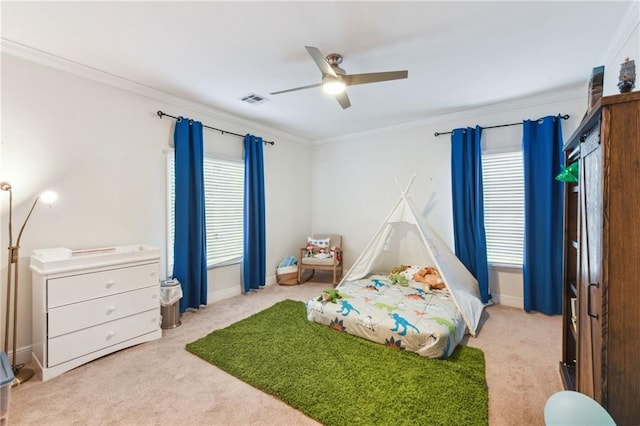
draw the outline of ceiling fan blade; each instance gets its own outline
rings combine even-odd
[[[335,95],[335,97],[338,102],[342,107],[344,109],[349,108],[351,105],[349,98],[346,91],[343,92]]]
[[[316,47],[305,46],[308,52],[318,67],[321,71],[323,75],[330,75],[337,78],[337,75],[330,65],[326,62],[325,58],[321,52]]]
[[[322,83],[316,83],[318,84],[313,84],[305,86],[293,88],[275,92],[270,93],[270,95],[275,95],[290,92],[295,91],[312,88],[322,86]]]
[[[342,79],[347,86],[354,85],[372,83],[392,80],[403,79],[408,78],[408,71],[404,70],[405,71],[380,72],[376,73],[354,74],[349,74],[342,77]]]

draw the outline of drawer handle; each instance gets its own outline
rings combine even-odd
[[[115,286],[115,282],[114,280],[110,280],[106,282],[106,288],[111,288],[114,284]]]
[[[109,340],[114,337],[116,333],[113,331],[111,331],[107,334],[106,339],[107,340]]]
[[[112,305],[113,306],[109,306],[106,311],[106,314],[109,315],[115,311],[116,309],[116,307]]]

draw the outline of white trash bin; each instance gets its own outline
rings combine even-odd
[[[168,279],[161,282],[160,293],[161,317],[162,317],[161,326],[162,329],[170,329],[175,328],[181,325],[179,306],[179,302],[183,295],[181,285],[179,281],[175,279]]]

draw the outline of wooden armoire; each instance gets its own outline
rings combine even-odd
[[[581,392],[598,401],[611,415],[619,426],[640,424],[640,91],[602,98],[588,113],[564,147],[567,165],[578,161],[579,171],[578,183],[566,183],[565,196],[563,337],[563,358],[559,364],[565,388]]]

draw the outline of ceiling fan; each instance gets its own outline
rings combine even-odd
[[[322,73],[322,81],[319,83],[285,90],[269,93],[272,95],[280,94],[289,92],[323,86],[324,91],[333,95],[344,110],[352,105],[346,92],[346,86],[379,82],[407,78],[409,74],[407,70],[402,71],[380,72],[375,73],[355,74],[348,75],[345,70],[339,66],[343,59],[340,54],[332,53],[324,57],[322,53],[316,47],[304,46]]]

